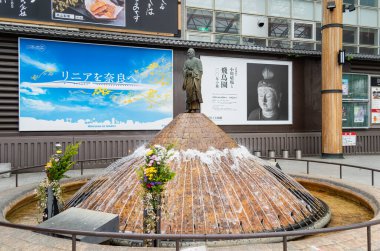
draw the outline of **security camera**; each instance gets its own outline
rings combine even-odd
[[[261,27],[260,28],[264,26],[265,25],[264,21],[258,21],[257,25],[259,26],[257,27]]]

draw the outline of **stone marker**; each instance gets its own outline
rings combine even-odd
[[[0,172],[3,172],[12,170],[11,169],[11,163],[0,163]],[[1,173],[0,178],[8,178],[12,175],[11,174],[10,172],[8,173],[2,174]]]
[[[113,214],[90,210],[72,207],[38,225],[38,226],[46,228],[56,228],[72,230],[86,231],[109,232],[119,232],[119,217],[117,214]],[[77,236],[77,240],[84,242],[93,243],[97,244],[105,241],[109,239],[105,237],[81,236]],[[62,236],[71,237],[72,236],[67,235]]]

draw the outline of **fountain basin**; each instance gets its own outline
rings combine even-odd
[[[315,196],[329,205],[332,215],[332,219],[328,226],[330,227],[342,225],[347,225],[355,223],[362,222],[378,217],[378,213],[380,208],[380,196],[376,197],[376,188],[365,186],[364,189],[355,185],[338,180],[298,175],[293,176]],[[14,190],[29,190],[19,193],[15,193],[12,198],[0,198],[0,201],[8,201],[8,205],[0,205],[6,220],[15,223],[35,225],[37,221],[33,211],[37,212],[33,188],[22,188],[11,189]],[[72,194],[84,184],[89,178],[81,179],[69,180],[63,185],[67,193],[65,196]],[[249,240],[238,240],[236,241],[221,241],[212,243],[219,246],[237,245],[249,242]],[[307,238],[317,238],[315,236]],[[298,239],[296,242],[303,241]]]

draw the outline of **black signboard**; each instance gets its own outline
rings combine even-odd
[[[380,87],[380,77],[371,76],[370,80],[371,82],[371,86],[374,87]]]
[[[143,31],[176,34],[178,33],[178,0],[0,0],[0,18],[8,18],[29,21],[67,23],[87,25],[99,27],[103,27],[118,28]]]

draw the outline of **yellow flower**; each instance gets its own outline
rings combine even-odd
[[[149,156],[153,154],[154,152],[152,149],[148,151],[146,155]]]
[[[52,162],[50,161],[46,163],[45,168],[46,170],[52,167]]]
[[[57,150],[56,152],[57,154],[61,154],[62,152],[62,150]]]

